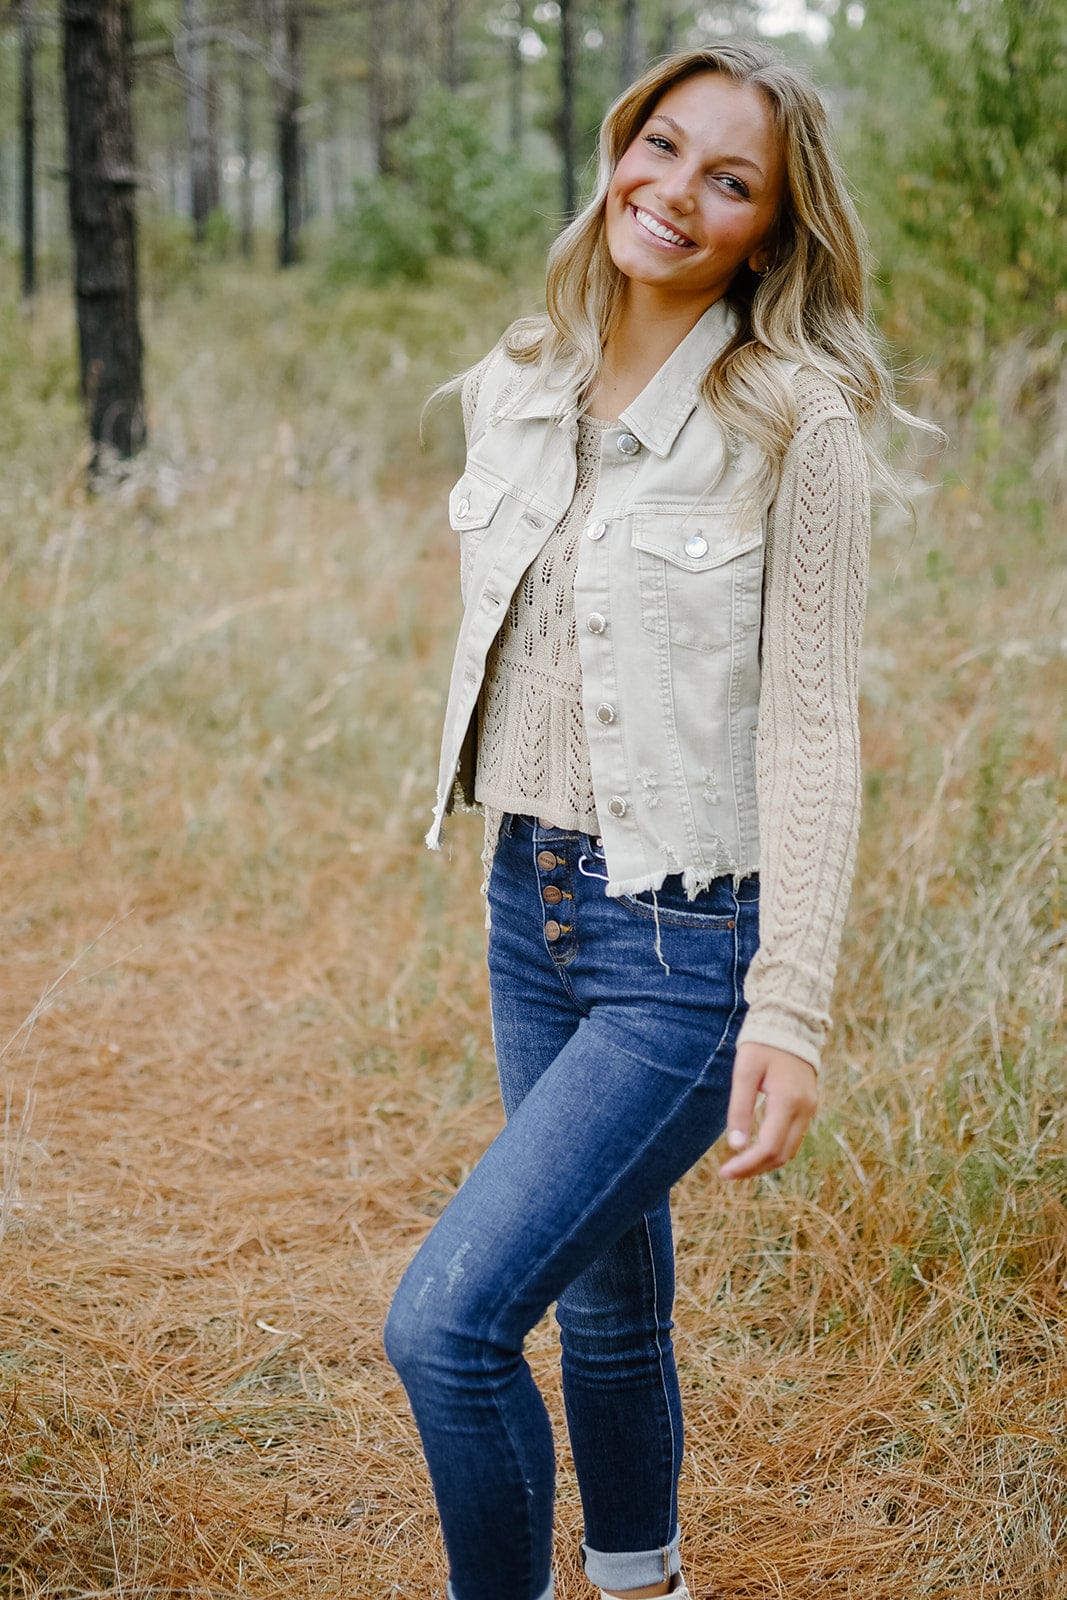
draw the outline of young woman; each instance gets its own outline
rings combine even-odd
[[[768,1172],[793,1156],[810,1122],[859,816],[857,673],[870,527],[864,431],[890,408],[887,378],[867,331],[862,243],[817,96],[797,74],[754,46],[725,45],[671,57],[640,77],[606,116],[598,193],[550,254],[547,318],[518,323],[463,383],[469,460],[451,498],[465,602],[446,715],[433,846],[456,793],[486,810],[490,994],[506,1126],[433,1228],[402,1281],[387,1322],[386,1347],[406,1386],[429,1464],[450,1564],[450,1600],[548,1600],[555,1467],[549,1420],[522,1353],[525,1334],[556,1301],[566,1413],[583,1506],[585,1573],[606,1595],[689,1595],[681,1575],[677,1502],[683,1424],[670,1335],[673,1285],[669,1190],[728,1127],[725,1179]]]

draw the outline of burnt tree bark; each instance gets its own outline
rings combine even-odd
[[[278,264],[284,268],[296,263],[299,251],[299,237],[302,221],[301,185],[302,167],[299,118],[300,96],[300,38],[297,8],[292,0],[273,0],[271,11],[271,40],[275,86],[275,120],[280,186],[280,202],[281,216],[278,242]]]
[[[86,402],[95,470],[109,449],[126,458],[141,448],[146,436],[143,384],[143,350],[139,319],[136,239],[134,150],[130,90],[131,25],[130,0],[65,0],[63,11],[63,63],[66,103],[68,191],[82,392]]]
[[[399,28],[394,0],[370,0],[367,10],[367,48],[369,68],[369,104],[372,143],[375,154],[375,165],[378,175],[392,175],[395,171],[393,145],[395,136],[405,125],[411,114],[406,95],[407,63],[401,61],[399,43],[403,30]],[[407,44],[410,49],[415,41],[408,39]]]
[[[562,156],[563,204],[566,218],[573,217],[577,208],[577,160],[575,122],[577,55],[577,0],[560,0],[560,86],[559,139]]]
[[[33,0],[20,0],[19,11],[20,44],[21,150],[21,229],[22,293],[26,301],[31,301],[36,291],[36,217],[35,162],[36,126],[35,113],[35,24]]]

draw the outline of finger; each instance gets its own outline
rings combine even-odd
[[[735,1064],[727,1116],[727,1144],[735,1151],[744,1150],[751,1136],[756,1103],[762,1076],[762,1068],[757,1064],[749,1065],[742,1056]]]
[[[726,1179],[746,1178],[772,1171],[785,1164],[799,1148],[808,1124],[808,1118],[787,1112],[777,1112],[766,1116],[757,1141],[746,1150],[731,1158],[720,1168],[720,1176]]]

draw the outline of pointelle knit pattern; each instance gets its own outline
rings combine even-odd
[[[578,420],[576,489],[571,505],[530,567],[512,599],[489,656],[479,707],[479,753],[475,797],[492,813],[511,811],[550,819],[558,826],[594,833],[598,830],[588,747],[582,711],[581,680],[573,590],[579,537],[592,509],[599,476],[602,435],[612,424],[582,417]],[[486,843],[495,844],[496,829]]]

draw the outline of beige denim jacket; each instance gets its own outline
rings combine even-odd
[[[746,875],[760,866],[755,757],[765,516],[736,495],[752,464],[745,450],[733,450],[698,395],[706,369],[734,331],[735,314],[721,301],[712,306],[602,441],[602,462],[594,507],[580,543],[574,587],[585,717],[596,806],[608,870],[607,892],[612,896],[659,888],[668,874],[680,872],[691,895],[721,874]],[[523,574],[572,501],[575,485],[576,398],[545,387],[536,374],[497,352],[482,377],[465,470],[450,496],[450,522],[460,539],[464,610],[451,677],[430,846],[439,847],[442,823],[456,798],[473,801],[477,704],[488,651]]]

